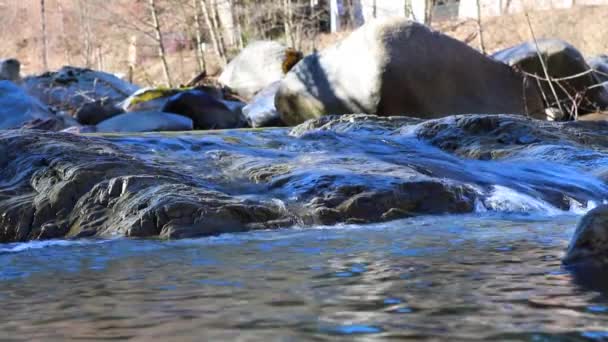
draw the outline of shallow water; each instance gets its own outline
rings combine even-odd
[[[146,340],[327,340],[355,338],[365,340],[397,338],[463,340],[475,339],[540,341],[601,340],[608,338],[608,301],[598,275],[588,284],[580,274],[564,269],[559,262],[579,216],[569,213],[557,215],[484,213],[480,215],[421,217],[367,226],[352,225],[266,231],[178,241],[139,240],[125,239],[33,242],[0,246],[0,332],[1,340],[123,339]]]

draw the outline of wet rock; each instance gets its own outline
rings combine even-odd
[[[284,76],[302,57],[301,53],[286,47],[279,43],[272,41],[257,41],[246,46],[226,67],[218,79],[220,83],[245,98],[250,98],[260,91],[277,81],[281,80]]]
[[[194,129],[219,129],[238,128],[245,127],[246,123],[239,107],[234,107],[232,111],[225,103],[214,98],[201,90],[187,90],[179,93],[169,98],[162,109],[163,112],[179,114],[191,118],[194,124]]]
[[[42,122],[54,122],[48,126],[56,130],[66,128],[64,127],[56,127],[57,125],[61,126],[61,123],[47,107],[35,98],[28,95],[23,89],[12,82],[6,81],[0,81],[0,129],[7,129],[23,127],[27,123],[34,125],[33,121]]]
[[[569,245],[565,256],[563,262],[567,264],[586,263],[591,263],[604,264],[608,263],[608,205],[602,205],[587,213],[579,222]]]
[[[520,75],[507,66],[483,55],[463,43],[430,29],[423,25],[403,19],[393,19],[370,23],[358,29],[341,42],[319,53],[307,56],[286,75],[276,96],[276,107],[285,123],[293,125],[328,114],[371,113],[382,115],[402,115],[429,118],[434,118],[463,113],[532,113],[544,119],[543,106],[539,93],[530,84],[524,92],[524,82]]]
[[[193,129],[193,123],[190,118],[180,115],[162,112],[132,112],[121,114],[101,122],[95,126],[95,131],[105,133],[132,132],[176,131],[187,131]]]
[[[190,132],[183,134],[134,134],[94,137],[26,130],[0,132],[0,242],[62,237],[121,236],[186,237],[299,225],[378,222],[423,214],[468,213],[476,211],[557,212],[608,198],[608,186],[602,178],[591,173],[608,162],[608,124],[580,122],[543,122],[512,115],[463,115],[425,121],[407,117],[383,117],[360,114],[356,115],[326,116],[291,129],[229,130],[218,132]]]
[[[578,106],[580,114],[593,112],[608,105],[608,94],[603,87],[587,89],[600,82],[594,73],[589,73],[590,69],[581,53],[573,46],[564,41],[556,39],[540,39],[538,43],[538,49],[545,62],[549,75],[553,78],[561,78],[580,75],[571,79],[552,82],[560,103],[570,109],[572,105],[572,100],[582,96],[583,100]],[[495,53],[492,57],[527,73],[545,78],[542,64],[538,57],[537,49],[535,42],[527,42]],[[557,103],[554,98],[549,82],[541,82],[543,92],[550,101],[545,106],[556,107]]]
[[[116,113],[118,104],[136,91],[138,87],[120,79],[113,75],[104,72],[87,69],[66,66],[55,72],[49,72],[41,75],[26,77],[24,81],[24,87],[30,94],[46,104],[58,110],[68,112],[73,116],[86,105],[90,103],[102,103],[105,104],[96,108],[103,112],[96,113],[101,117],[108,117]]]
[[[20,76],[20,62],[16,59],[10,58],[12,59],[0,59],[0,80],[6,80],[16,82],[20,81],[21,77]]]
[[[69,236],[83,237],[96,235],[153,236],[178,237],[207,235],[246,230],[253,224],[260,228],[281,216],[281,209],[274,204],[225,194],[197,184],[191,178],[152,164],[147,163],[122,152],[113,144],[101,139],[87,138],[68,134],[25,131],[0,131],[0,143],[4,157],[0,171],[1,179],[8,182],[3,184],[0,190],[0,242],[20,241],[38,238]]]
[[[282,126],[284,125],[275,106],[275,96],[280,86],[280,82],[278,81],[273,83],[255,95],[248,105],[245,106],[242,110],[243,114],[250,126],[255,128],[262,127]]]

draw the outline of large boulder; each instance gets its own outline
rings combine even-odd
[[[10,58],[12,59],[0,59],[0,80],[7,80],[11,81],[16,82],[20,80],[20,62],[16,59]]]
[[[193,90],[184,91],[177,94],[168,99],[162,109],[163,112],[179,114],[186,116],[192,119],[195,129],[224,129],[245,127],[246,123],[238,106],[230,107],[225,103],[200,90],[193,89]]]
[[[580,221],[571,240],[566,254],[563,260],[564,263],[569,264],[585,263],[608,264],[608,205],[602,205],[587,213]]]
[[[535,115],[542,111],[542,102],[539,94],[531,87],[524,89],[522,77],[506,65],[488,58],[465,44],[415,22],[398,18],[366,24],[339,43],[321,52],[307,56],[287,74],[276,96],[276,106],[285,122],[292,125],[327,114],[364,113],[375,113],[379,115],[402,115],[433,118],[462,113],[530,113]]]
[[[193,123],[191,119],[182,115],[160,112],[130,112],[115,116],[99,123],[95,126],[94,131],[107,133],[130,132],[142,132],[165,131],[187,131],[193,129]]]
[[[558,107],[551,85],[556,92],[558,101],[569,110],[575,101],[579,114],[593,112],[605,107],[608,102],[608,94],[603,87],[589,88],[601,82],[592,71],[581,54],[573,45],[558,39],[542,39],[535,42],[528,42],[494,53],[492,57],[515,68],[544,79],[546,78],[542,63],[538,56],[540,54],[544,60],[547,72],[552,79],[558,79],[569,78],[564,80],[556,80],[550,83],[540,80],[541,90],[547,100],[546,107]],[[530,81],[536,83],[536,80],[530,77]]]
[[[56,122],[56,117],[47,107],[35,98],[30,96],[20,87],[10,81],[5,80],[0,82],[0,129],[6,129],[19,128],[30,122],[47,122],[51,121]]]
[[[265,88],[272,83],[282,79],[284,76],[302,57],[301,53],[286,47],[279,43],[272,41],[257,41],[250,44],[241,51],[226,67],[218,79],[219,83],[227,87],[239,95],[245,98],[251,98],[258,92]]]
[[[260,127],[283,126],[280,115],[276,109],[275,104],[275,96],[281,84],[279,81],[273,83],[255,95],[251,101],[242,110],[243,114],[250,126],[255,128]]]
[[[25,77],[24,86],[29,93],[44,103],[53,107],[60,111],[65,111],[74,116],[79,112],[86,111],[83,106],[91,106],[91,103],[97,104],[96,109],[104,112],[98,112],[98,120],[110,117],[121,111],[117,108],[119,103],[138,90],[137,86],[124,81],[109,73],[87,69],[66,66],[55,72],[50,72],[37,76]]]

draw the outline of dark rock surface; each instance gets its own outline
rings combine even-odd
[[[608,198],[608,188],[598,172],[598,165],[606,165],[608,155],[608,125],[579,122],[556,123],[535,121],[519,116],[464,115],[426,121],[404,117],[381,117],[366,115],[347,115],[320,118],[290,130],[285,128],[170,134],[119,135],[95,137],[27,130],[0,132],[0,242],[63,237],[104,236],[141,236],[182,237],[297,225],[376,222],[423,214],[462,213],[477,211],[504,211],[565,210]]]
[[[179,114],[192,119],[195,129],[220,129],[241,128],[246,126],[246,121],[242,115],[240,107],[231,109],[223,102],[201,90],[194,89],[181,92],[169,98],[162,108],[162,112]]]

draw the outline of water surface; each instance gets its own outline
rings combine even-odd
[[[604,340],[608,338],[608,301],[598,273],[589,282],[585,276],[562,268],[560,261],[578,218],[573,213],[533,214],[484,213],[475,215],[422,217],[371,225],[349,225],[257,232],[187,240],[171,241],[125,239],[35,242],[0,246],[0,336],[7,341],[68,339],[85,340],[133,339],[142,341],[191,340],[335,340],[356,338],[362,340],[409,339],[548,341]]]

